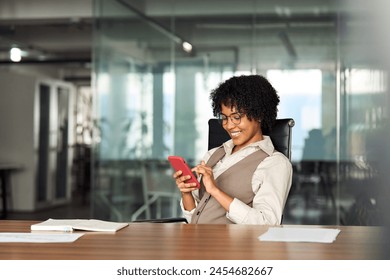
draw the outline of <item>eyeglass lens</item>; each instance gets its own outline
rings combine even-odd
[[[221,113],[218,115],[218,119],[221,124],[226,125],[228,121],[228,118],[230,118],[231,122],[236,125],[240,124],[241,120],[241,115],[238,113],[234,113],[229,116],[224,115],[224,114]]]

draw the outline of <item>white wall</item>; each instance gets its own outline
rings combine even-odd
[[[66,198],[60,201],[55,199],[55,184],[58,129],[56,119],[57,121],[57,106],[51,106],[51,114],[49,158],[48,195],[47,201],[39,204],[36,201],[36,177],[37,165],[39,109],[38,88],[39,83],[42,82],[52,87],[53,97],[56,97],[55,90],[58,85],[70,89],[69,110],[69,137],[68,146],[74,145],[73,128],[73,124],[74,120],[73,116],[74,98],[75,90],[72,84],[57,80],[51,79],[44,79],[41,75],[37,77],[33,74],[20,73],[2,69],[0,72],[0,162],[16,164],[21,166],[20,170],[11,173],[11,182],[12,188],[11,193],[12,201],[8,206],[10,210],[21,211],[32,211],[38,208],[42,208],[65,202],[71,198],[71,182],[70,173],[72,161],[71,147],[68,151],[68,167],[67,171],[68,177],[68,184],[66,194]],[[56,98],[53,98],[51,105],[55,105]]]
[[[16,209],[25,210],[30,210],[34,208],[34,203],[32,197],[35,197],[34,166],[33,134],[34,100],[36,79],[34,77],[25,75],[17,75],[8,72],[2,71],[0,75],[0,162],[14,163],[22,166],[21,170],[11,174],[12,196],[13,200],[9,206]]]

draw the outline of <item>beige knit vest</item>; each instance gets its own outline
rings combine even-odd
[[[225,171],[215,180],[217,185],[220,189],[231,197],[236,198],[250,206],[252,206],[253,199],[255,195],[252,189],[252,176],[260,162],[268,156],[264,151],[258,150],[236,163]],[[208,193],[206,191],[202,181],[201,182],[201,187],[199,191],[200,202],[196,208],[191,220],[191,223],[196,224],[229,224],[234,223],[226,217],[226,210]],[[212,167],[225,156],[225,152],[222,146],[215,151],[206,164]]]

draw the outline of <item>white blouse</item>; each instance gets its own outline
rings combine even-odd
[[[237,224],[280,225],[283,211],[292,182],[292,165],[288,158],[281,153],[275,150],[271,140],[269,136],[264,136],[263,140],[251,144],[232,154],[234,145],[232,140],[229,140],[223,144],[226,155],[213,167],[214,180],[227,169],[239,161],[257,150],[261,149],[269,155],[258,166],[252,177],[252,188],[255,195],[252,207],[235,198],[231,204],[229,210],[226,214],[228,219]],[[187,221],[190,222],[195,209],[188,211],[185,210],[181,201],[182,210]],[[218,148],[214,148],[207,152],[203,159],[206,163],[210,157]],[[196,203],[200,202],[198,189],[192,193],[195,199]]]

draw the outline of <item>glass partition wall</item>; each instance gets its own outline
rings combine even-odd
[[[208,92],[224,80],[234,75],[257,73],[266,76],[277,90],[281,98],[278,118],[294,117],[292,160],[294,171],[293,183],[284,214],[284,224],[335,224],[365,225],[380,224],[378,195],[370,183],[379,171],[371,159],[370,143],[387,120],[387,73],[384,68],[360,56],[364,43],[358,33],[364,20],[350,16],[349,7],[308,7],[302,4],[289,8],[262,1],[226,1],[222,8],[219,1],[169,1],[95,0],[94,65],[94,110],[95,120],[92,177],[92,213],[95,218],[123,221],[180,215],[179,203],[180,195],[175,185],[166,157],[173,154],[182,156],[191,164],[200,161],[208,146],[208,119],[213,117]]]

